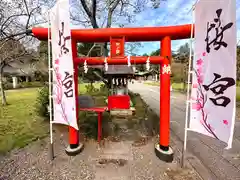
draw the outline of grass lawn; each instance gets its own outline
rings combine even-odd
[[[236,94],[236,98],[239,103],[240,101],[240,87],[237,87]]]
[[[159,86],[159,82],[154,82],[156,81],[152,82],[144,82],[144,84],[149,85],[155,86]]]
[[[29,143],[39,138],[47,136],[49,131],[49,123],[45,121],[45,122],[40,118],[36,114],[34,105],[35,105],[38,92],[39,88],[25,88],[27,89],[8,90],[6,91],[7,101],[10,105],[2,107],[0,104],[0,155],[14,148],[20,148],[25,146]],[[86,92],[85,84],[81,84],[79,87],[79,94],[85,94]],[[101,83],[95,83],[94,85],[95,89],[100,87]]]
[[[44,120],[36,115],[35,109],[35,105],[39,89],[41,88],[25,88],[27,89],[9,90],[6,91],[7,101],[9,105],[4,107],[0,106],[0,155],[3,155],[8,152],[14,149],[23,147],[35,140],[40,139],[49,135],[49,122]],[[141,100],[140,96],[131,95],[131,99],[132,99],[136,109],[136,117],[132,118],[140,117],[145,120],[145,116],[148,114],[150,118],[148,122],[143,122],[147,123],[151,130],[159,126],[155,125],[156,116],[151,112],[147,112],[146,107]],[[91,134],[96,137],[97,127],[97,116],[92,113],[80,112],[80,121],[81,127],[79,128],[84,128],[85,134]],[[87,92],[86,84],[80,84],[79,87],[79,94],[87,94],[93,97],[95,102],[96,106],[106,106],[105,101],[107,97],[107,91],[104,90],[88,93]],[[104,119],[108,123],[110,117],[108,113],[104,113]],[[99,89],[102,83],[95,83],[94,86],[95,88]],[[59,126],[65,131],[66,127]],[[108,134],[107,129],[105,134]]]
[[[78,90],[79,94],[85,94],[86,92],[86,85],[88,85],[88,83],[81,83],[83,84],[78,84]],[[100,88],[100,86],[104,83],[100,82],[96,82],[95,84],[94,82],[94,87],[98,89]]]
[[[38,89],[36,88],[30,88],[28,89],[10,90],[6,91],[7,100],[9,104],[8,106],[1,107],[0,112],[1,116],[0,117],[0,153],[4,153],[16,147],[22,147],[35,140],[42,137],[46,136],[48,132],[47,123],[43,123],[43,121],[37,117],[34,111],[35,100],[36,100]]]

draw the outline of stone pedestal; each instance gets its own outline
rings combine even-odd
[[[84,150],[84,145],[82,143],[78,143],[80,144],[76,147],[72,147],[69,145],[65,150],[66,154],[69,156],[75,156],[79,154],[81,151],[82,153],[83,148]]]
[[[161,149],[159,144],[157,144],[159,143],[155,144],[155,153],[157,157],[161,160],[165,162],[170,163],[172,162],[174,158],[174,154],[172,149],[170,146],[169,149],[166,151],[165,151]]]

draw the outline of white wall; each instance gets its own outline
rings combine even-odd
[[[16,77],[12,77],[13,83],[13,88],[17,88],[18,86],[18,78]]]

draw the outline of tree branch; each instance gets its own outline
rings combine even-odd
[[[114,1],[113,5],[111,7],[109,6],[108,14],[107,23],[106,27],[109,28],[111,27],[112,23],[112,17],[113,13],[117,6],[120,2],[122,0],[118,0]]]
[[[89,18],[91,19],[93,15],[92,14],[86,4],[86,1],[84,0],[80,0],[83,7]]]
[[[91,12],[87,6],[86,1],[87,0],[81,0],[81,3],[90,20],[93,27],[94,28],[99,28],[99,27],[96,20],[96,4],[96,0],[92,0],[93,4],[92,5],[92,10],[94,10],[95,8],[95,11]],[[93,16],[93,12],[95,15],[95,16]]]
[[[27,14],[29,17],[30,15],[27,4],[26,0],[23,0],[24,3],[26,8]]]
[[[92,15],[96,22],[96,12],[97,4],[96,0],[92,0]]]
[[[26,26],[25,26],[27,30],[29,27],[29,23],[31,18],[34,11],[40,7],[37,7],[33,9],[32,10],[28,15],[28,18],[26,24]]]
[[[31,30],[26,30],[26,31],[15,34],[12,34],[1,39],[0,38],[0,42],[8,39],[12,39],[17,36],[23,35],[26,35],[28,32],[29,31]],[[19,40],[23,38],[23,37],[18,38],[20,39],[16,39]],[[26,36],[24,36],[24,37],[25,37]]]
[[[72,20],[77,22],[85,24],[83,23],[91,23],[91,21],[87,20],[80,20],[77,18],[70,12],[70,16]]]
[[[121,0],[116,0],[116,2],[115,0],[112,6],[112,7],[109,8],[109,12],[110,10],[113,14],[113,12],[116,8],[118,4],[119,4]]]
[[[23,16],[27,16],[28,15],[24,13],[22,14],[15,14],[10,16],[5,20],[1,26],[0,33],[2,30],[2,29],[4,26],[11,18]]]

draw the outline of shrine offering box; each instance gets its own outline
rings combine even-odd
[[[109,110],[114,109],[130,109],[130,99],[129,95],[110,95],[112,96],[108,96],[108,108]]]

